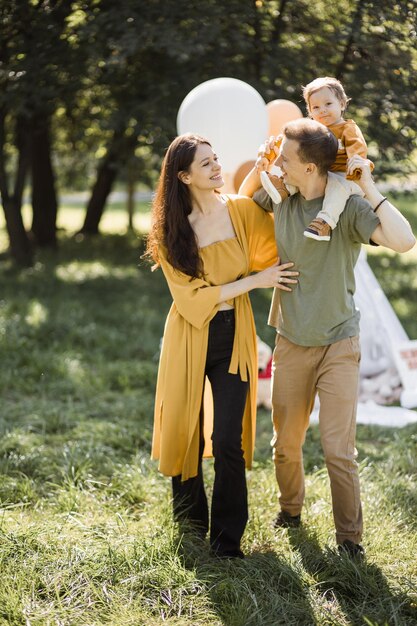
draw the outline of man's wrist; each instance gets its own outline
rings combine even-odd
[[[373,210],[376,214],[377,211],[384,202],[387,201],[387,197],[382,197],[382,198],[374,208]]]

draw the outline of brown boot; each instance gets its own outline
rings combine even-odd
[[[273,523],[273,527],[277,529],[280,528],[296,528],[300,527],[301,523],[301,514],[292,516],[286,511],[281,510],[278,514],[276,518]]]
[[[304,236],[321,241],[329,241],[331,237],[331,229],[330,225],[326,223],[323,219],[319,218],[315,218],[304,231]]]
[[[266,172],[261,172],[261,182],[263,187],[275,204],[280,204],[282,200],[286,199],[290,195],[282,179],[276,175],[270,174]]]

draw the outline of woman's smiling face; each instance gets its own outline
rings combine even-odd
[[[215,189],[224,185],[224,181],[221,172],[221,165],[216,154],[208,144],[198,144],[193,161],[185,178],[184,182],[198,189],[204,189],[208,190]]]

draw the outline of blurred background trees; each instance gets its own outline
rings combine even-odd
[[[153,189],[164,150],[176,133],[176,114],[186,94],[201,82],[224,75],[244,80],[260,92],[266,102],[279,98],[295,101],[304,112],[300,87],[319,75],[333,75],[342,80],[352,100],[348,112],[362,128],[370,146],[370,155],[377,163],[378,175],[407,174],[415,164],[412,153],[415,148],[417,100],[417,3],[413,0],[394,3],[388,0],[319,0],[313,3],[307,0],[208,0],[203,4],[194,0],[120,0],[116,3],[110,0],[0,0],[0,190],[13,259],[24,266],[32,262],[34,246],[55,246],[59,194],[67,190],[89,190],[82,233],[96,234],[110,192],[117,181],[132,191],[136,186]],[[24,228],[21,211],[24,190],[29,194],[33,217],[29,234]]]

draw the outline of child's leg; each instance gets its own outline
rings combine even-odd
[[[359,195],[363,197],[364,193],[358,185],[352,181],[348,180],[343,176],[332,172],[328,172],[328,179],[325,191],[325,195],[322,208],[317,217],[322,219],[330,225],[333,230],[335,228],[348,199],[352,195]]]
[[[271,174],[265,171],[260,173],[261,182],[263,187],[270,197],[275,204],[280,204],[282,200],[286,199],[291,193],[286,187],[281,177]]]
[[[354,194],[363,196],[364,194],[359,186],[352,181],[348,181],[343,176],[329,171],[322,209],[308,227],[304,231],[304,236],[316,239],[320,241],[326,241],[330,240],[331,230],[335,228],[339,219],[340,215],[344,209],[347,201],[350,196]]]

